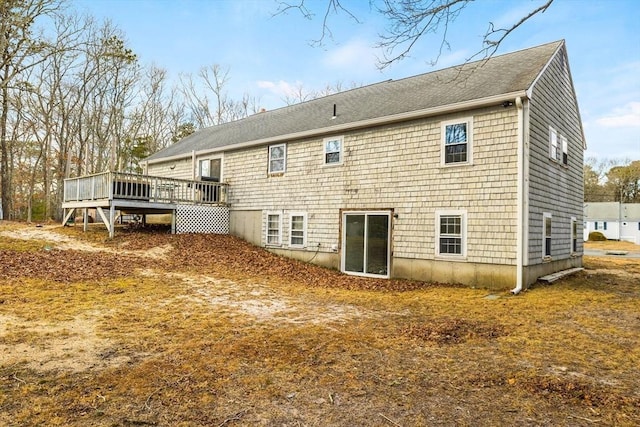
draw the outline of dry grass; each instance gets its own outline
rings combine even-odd
[[[608,240],[606,241],[588,241],[584,243],[586,249],[603,250],[612,250],[625,251],[640,252],[640,246],[628,241],[622,241]]]
[[[125,256],[119,265],[117,255],[41,249],[55,241],[21,241],[0,236],[0,250],[17,258],[40,259],[50,268],[52,253],[66,260],[69,271],[103,256],[104,274],[53,276],[19,269],[0,278],[0,425],[121,426],[145,425],[184,426],[561,425],[639,425],[640,419],[640,260],[586,258],[586,270],[551,286],[537,286],[516,297],[500,292],[491,298],[482,290],[398,281],[390,285],[348,277],[280,258],[223,236],[118,235],[114,241],[104,242],[104,231],[82,234],[70,228],[50,230],[115,250],[136,250],[171,244],[174,249],[166,259]],[[189,242],[205,256],[189,262]]]

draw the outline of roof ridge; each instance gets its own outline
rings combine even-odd
[[[271,110],[260,112],[244,118],[204,128],[152,155],[146,159],[156,161],[163,158],[189,155],[193,152],[222,150],[228,146],[248,145],[276,139],[284,140],[289,136],[323,132],[333,129],[349,129],[350,124],[362,123],[381,122],[387,117],[406,117],[409,112],[430,111],[449,105],[460,104],[474,100],[493,99],[498,96],[527,90],[565,41],[560,40],[519,50],[398,79],[388,79]],[[465,72],[464,78],[458,79],[456,72]]]

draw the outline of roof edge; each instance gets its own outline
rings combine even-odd
[[[332,126],[265,138],[233,144],[206,150],[195,151],[195,156],[229,151],[296,139],[300,139],[329,134],[400,122],[437,115],[462,111],[474,108],[479,108],[513,100],[518,97],[529,98],[526,91],[522,90],[478,99],[403,113]],[[146,160],[147,165],[154,164],[191,157],[194,153],[190,152],[172,156]]]

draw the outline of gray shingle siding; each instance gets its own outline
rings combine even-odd
[[[543,212],[552,213],[552,259],[563,259],[571,256],[571,218],[575,216],[582,230],[583,194],[583,150],[584,144],[580,118],[567,61],[566,48],[562,46],[532,89],[529,120],[530,130],[529,181],[528,261],[530,265],[540,264],[543,260]],[[550,159],[549,150],[549,126],[554,128],[558,134],[566,137],[568,141],[568,166]],[[582,252],[582,236],[578,232],[578,252]]]

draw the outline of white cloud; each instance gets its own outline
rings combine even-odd
[[[272,81],[267,81],[263,80],[257,82],[258,87],[266,90],[282,99],[291,98],[295,98],[298,93],[303,89],[302,82],[298,81],[294,83],[290,83],[282,80],[276,82]]]
[[[374,50],[369,43],[361,39],[354,39],[343,45],[338,47],[328,52],[323,61],[325,65],[330,68],[351,70],[356,69],[375,69],[377,59]]]
[[[631,127],[640,127],[640,102],[629,102],[623,107],[614,109],[611,113],[603,117],[597,119],[596,122],[598,125],[610,128]]]

